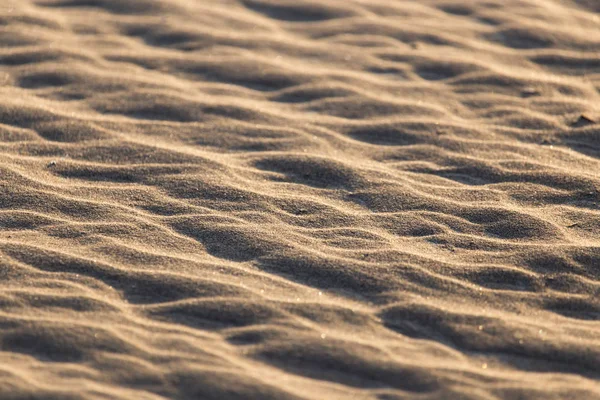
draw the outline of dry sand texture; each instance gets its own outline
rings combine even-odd
[[[0,1],[0,399],[600,399],[600,126],[600,2],[595,0],[414,0],[4,0]]]

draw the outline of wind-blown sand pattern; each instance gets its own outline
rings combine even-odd
[[[389,0],[3,0],[0,4],[0,399],[600,399],[600,124],[600,3],[594,0],[393,1]]]

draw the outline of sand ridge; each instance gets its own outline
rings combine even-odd
[[[6,0],[0,8],[0,399],[505,399],[600,399],[600,94],[600,11],[594,1],[524,0],[490,1],[286,0]]]

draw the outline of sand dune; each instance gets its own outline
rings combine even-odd
[[[0,399],[600,399],[600,8],[595,0],[422,0],[3,0],[0,8]]]

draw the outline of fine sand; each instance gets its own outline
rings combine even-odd
[[[0,0],[0,399],[373,399],[600,399],[600,1],[588,0]]]

